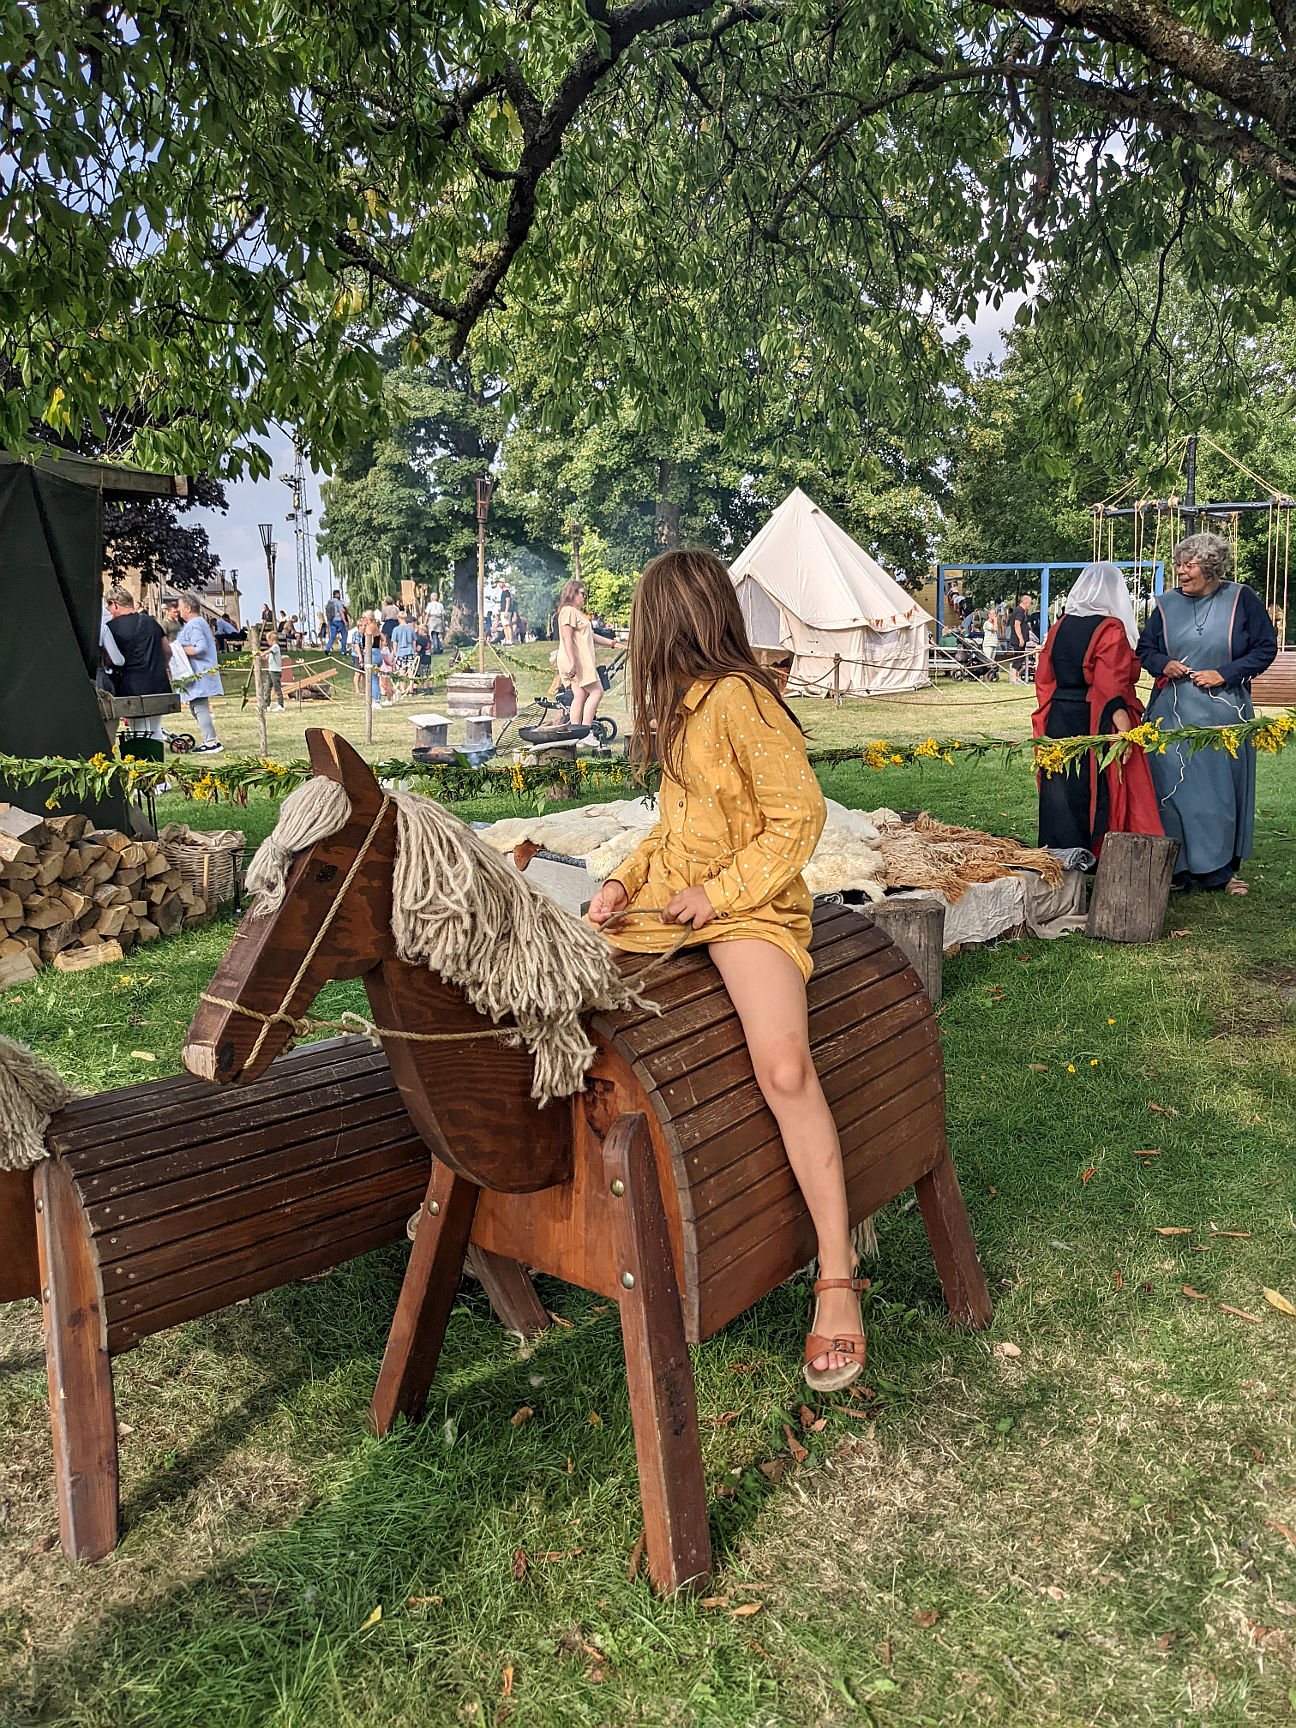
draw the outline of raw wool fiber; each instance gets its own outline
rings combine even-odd
[[[553,853],[588,860],[606,844],[624,844],[628,848],[615,860],[619,863],[656,823],[658,815],[654,799],[641,797],[584,806],[574,810],[550,812],[544,815],[501,819],[482,831],[481,838],[495,850],[506,853],[526,841]]]
[[[578,1092],[596,1051],[580,1019],[587,1012],[650,1006],[618,968],[614,949],[599,932],[529,885],[517,869],[435,801],[415,793],[392,793],[398,817],[391,925],[400,959],[429,968],[462,990],[469,1003],[496,1024],[512,1016],[518,1031],[509,1041],[527,1047],[534,1060],[532,1095],[540,1104]],[[338,831],[350,817],[350,799],[337,783],[317,777],[286,798],[278,824],[248,869],[248,888],[260,895],[254,915],[266,915],[282,902],[287,871],[295,853]]]
[[[1025,868],[1035,872],[1052,888],[1062,883],[1062,864],[1043,848],[1028,848],[1015,840],[944,824],[925,813],[906,824],[894,812],[874,811],[871,817],[880,834],[880,846],[886,862],[886,878],[889,886],[936,890],[952,904],[958,901],[970,885],[995,880]]]
[[[49,1155],[43,1136],[52,1116],[77,1095],[51,1067],[37,1059],[25,1046],[0,1035],[0,1170],[16,1171],[28,1169]]]

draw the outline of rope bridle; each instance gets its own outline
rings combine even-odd
[[[260,1023],[260,1028],[244,1066],[253,1065],[273,1027],[280,1025],[289,1028],[289,1042],[312,1031],[334,1031],[360,1034],[377,1047],[387,1038],[420,1043],[454,1042],[479,1039],[514,1040],[519,1036],[515,1028],[486,1027],[467,1031],[425,1033],[379,1026],[354,1011],[344,1011],[336,1021],[309,1015],[294,1016],[287,1010],[330,930],[345,897],[354,882],[394,799],[384,792],[378,810],[328,910],[275,1011],[267,1014],[230,999],[202,992],[199,1000]],[[679,953],[692,933],[692,927],[687,925],[669,950],[631,973],[633,980],[646,981]],[[614,925],[629,917],[643,916],[646,909],[625,911],[607,922]]]

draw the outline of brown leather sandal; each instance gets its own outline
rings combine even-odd
[[[870,1280],[857,1278],[843,1279],[816,1279],[813,1289],[816,1300],[806,1343],[803,1376],[808,1386],[816,1392],[834,1392],[844,1388],[862,1376],[866,1359],[867,1344],[864,1334],[821,1335],[814,1330],[818,1319],[818,1297],[822,1291],[832,1289],[849,1289],[858,1293],[870,1288]],[[811,1365],[817,1357],[832,1352],[852,1356],[852,1361],[836,1369],[815,1370]]]

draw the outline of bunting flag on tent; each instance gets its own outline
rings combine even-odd
[[[932,617],[882,567],[798,487],[792,491],[730,567],[752,645],[793,650],[794,661],[788,687],[791,694],[834,694],[834,656],[842,657],[837,676],[842,693],[861,695],[918,688],[927,684],[927,629]]]

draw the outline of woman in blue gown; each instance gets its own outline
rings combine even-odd
[[[1163,732],[1185,726],[1222,726],[1252,718],[1250,680],[1268,667],[1277,653],[1276,632],[1258,596],[1247,586],[1228,579],[1232,560],[1228,543],[1213,533],[1196,533],[1180,541],[1173,552],[1177,589],[1158,596],[1138,643],[1138,658],[1157,683],[1145,719],[1160,721]],[[1170,745],[1164,753],[1148,753],[1166,835],[1180,842],[1174,881],[1177,887],[1247,893],[1237,869],[1252,852],[1255,805],[1255,748],[1242,746],[1235,757],[1223,749],[1208,748],[1191,755],[1182,745]]]

